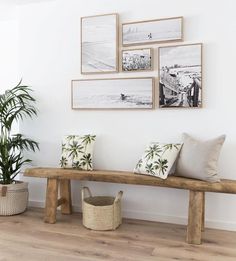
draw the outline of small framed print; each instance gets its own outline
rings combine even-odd
[[[122,52],[121,59],[122,71],[125,72],[144,71],[148,71],[152,70],[152,66],[153,54],[152,48],[146,48],[142,49],[124,50]]]
[[[123,78],[101,79],[94,79],[72,80],[72,109],[154,109],[154,78],[150,77],[143,77],[141,78]]]
[[[187,44],[183,45],[171,46],[159,47],[159,89],[159,107],[164,108],[176,107],[183,108],[189,108],[193,107],[197,108],[202,107],[202,46],[201,42],[196,44]]]
[[[81,74],[111,73],[118,72],[118,14],[104,14],[106,15],[101,15],[85,17],[81,17]]]
[[[173,17],[171,18],[160,19],[152,20],[142,21],[127,23],[122,24],[122,42],[123,46],[150,44],[162,42],[181,41],[183,40],[183,17]]]

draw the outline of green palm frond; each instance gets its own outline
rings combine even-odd
[[[66,158],[62,156],[60,162],[60,166],[63,168],[67,166],[68,162],[67,158]]]
[[[67,151],[67,147],[65,143],[62,143],[62,153],[65,153]]]
[[[12,135],[11,142],[12,147],[15,151],[16,149],[21,150],[30,150],[34,152],[35,152],[36,149],[39,149],[39,147],[38,143],[30,139],[26,138],[21,134],[14,134],[16,135]]]
[[[92,157],[90,153],[86,154],[85,153],[81,159],[81,165],[85,167],[86,167],[87,171],[88,170],[92,168]]]
[[[136,165],[136,169],[138,169],[142,167],[143,161],[141,158]]]
[[[172,150],[174,148],[177,150],[179,150],[179,146],[181,146],[181,144],[165,144],[163,145],[164,151],[168,150]]]
[[[150,145],[148,149],[144,152],[146,153],[145,156],[146,159],[149,160],[154,158],[154,156],[158,156],[159,158],[161,151],[162,153],[162,151],[161,147],[157,144],[153,144],[151,145]]]
[[[76,135],[68,135],[67,137],[66,135],[66,140],[69,142],[76,139]]]
[[[71,142],[67,148],[68,153],[69,151],[69,158],[70,156],[73,160],[74,159],[79,156],[80,153],[83,153],[83,148],[84,148],[78,141],[74,141],[73,139],[72,144]]]
[[[172,150],[173,149],[173,145],[175,144],[164,144],[163,147],[165,150]]]
[[[168,167],[168,160],[166,159],[160,159],[162,158],[158,159],[158,160],[154,162],[154,168],[160,173],[161,173],[163,176]]]
[[[81,141],[86,147],[89,143],[90,145],[92,141],[95,141],[96,135],[92,135],[88,134],[89,135],[85,135],[81,137]]]
[[[88,145],[92,143],[92,141],[95,141],[96,135],[92,135],[88,134],[89,135],[85,135],[81,137],[81,141],[83,145],[84,143],[84,152],[86,152],[87,148]]]
[[[82,165],[80,161],[76,161],[72,162],[72,168],[78,169],[81,170],[82,169]]]
[[[0,140],[0,183],[4,184],[8,184],[12,183],[15,177],[20,171],[22,166],[32,161],[29,159],[24,159],[23,152],[26,151],[34,151],[39,148],[38,143],[28,138],[26,138],[21,134],[11,135],[11,131],[13,123],[17,121],[22,120],[25,118],[31,118],[37,115],[37,111],[34,106],[35,100],[31,95],[32,90],[27,86],[21,85],[21,81],[18,85],[10,90],[5,91],[5,93],[0,95],[0,129],[1,133]]]
[[[31,89],[27,86],[22,86],[20,82],[17,86],[10,90],[5,91],[5,93],[0,96],[0,119],[1,127],[9,131],[11,130],[12,125],[14,121],[18,121],[24,119],[22,118],[28,117],[32,118],[35,115],[37,115],[37,112],[34,106],[35,99],[30,95]]]
[[[153,164],[151,163],[147,163],[145,166],[145,171],[146,169],[147,173],[154,175],[155,175],[155,169]]]

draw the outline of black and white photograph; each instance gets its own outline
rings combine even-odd
[[[151,48],[146,48],[144,49],[123,50],[122,53],[122,71],[128,72],[137,71],[148,71],[152,70],[152,53],[153,53]]]
[[[181,107],[185,108],[196,107],[202,107],[202,44],[200,43],[198,44],[192,44],[175,46],[161,47],[159,49],[159,107]]]
[[[74,80],[72,80],[72,109],[152,109],[154,106],[154,78],[150,77],[144,77],[140,78],[124,78],[102,79]]]
[[[183,17],[174,17],[172,18],[158,19],[154,20],[142,21],[127,23],[122,24],[122,42],[123,46],[136,45],[145,44],[149,44],[161,42],[179,41],[183,41]]]
[[[107,73],[116,72],[118,71],[118,14],[107,14],[103,15],[84,17],[81,18],[81,73],[84,74]]]

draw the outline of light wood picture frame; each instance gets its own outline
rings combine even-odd
[[[153,48],[141,48],[139,49],[134,49],[122,50],[121,53],[121,63],[120,61],[121,67],[121,71],[124,72],[132,72],[149,71],[153,70]]]
[[[71,85],[71,97],[72,109],[153,109],[155,105],[155,81],[153,77],[142,77],[138,78],[119,78],[97,79],[90,79],[72,80]]]
[[[202,108],[202,54],[203,43],[195,43],[193,44],[188,44],[169,46],[159,47],[158,52],[158,60],[159,82],[159,107],[162,108]]]
[[[93,16],[81,17],[81,74],[90,74],[109,73],[113,73],[118,72],[119,68],[118,67],[119,60],[118,47],[119,32],[118,28],[119,24],[118,14],[113,13],[111,14],[106,14]]]
[[[127,46],[149,44],[164,42],[183,41],[183,17],[182,16],[178,17],[175,17],[159,19],[142,21],[132,22],[122,24],[122,46]]]

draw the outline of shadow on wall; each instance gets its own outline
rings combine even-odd
[[[234,166],[235,164],[233,160],[232,162],[232,157],[231,153],[236,150],[236,143],[232,142],[232,140],[229,141],[231,142],[227,142],[227,135],[226,137],[226,141],[222,147],[222,150],[219,157],[218,167],[219,177],[223,179],[235,179]]]

